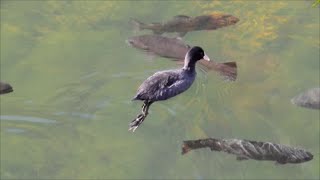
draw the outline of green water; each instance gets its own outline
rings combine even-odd
[[[319,7],[312,7],[312,1],[184,1],[21,1],[1,1],[1,80],[8,82],[15,88],[13,93],[1,96],[1,179],[21,179],[25,178],[54,179],[226,179],[319,179],[319,111],[297,107],[290,103],[290,98],[307,89],[319,86]],[[129,122],[140,112],[141,102],[130,101],[142,81],[156,71],[178,67],[174,62],[158,57],[152,59],[142,52],[127,45],[124,41],[129,37],[135,35],[128,21],[132,17],[147,22],[157,22],[181,14],[194,16],[211,13],[216,11],[233,14],[241,20],[237,25],[213,31],[190,32],[183,38],[188,43],[202,46],[210,58],[220,61],[238,61],[238,78],[236,82],[225,82],[213,72],[204,73],[198,70],[197,80],[189,90],[181,95],[170,100],[152,105],[150,114],[144,123],[133,133],[127,131]],[[277,166],[274,162],[248,161],[237,162],[234,156],[202,149],[181,156],[181,145],[183,140],[204,138],[207,137],[236,138],[275,142],[304,148],[314,154],[314,160],[300,164]],[[137,34],[150,33],[146,31]]]

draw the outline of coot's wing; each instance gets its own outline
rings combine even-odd
[[[171,90],[169,94],[169,89],[177,84],[179,84],[180,80],[179,82],[180,77],[178,71],[160,71],[162,72],[158,72],[151,76],[142,83],[138,89],[137,95],[136,95],[134,99],[145,100],[149,100],[154,101],[167,99],[173,96],[174,96],[172,90]]]

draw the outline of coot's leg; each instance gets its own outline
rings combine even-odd
[[[142,104],[141,114],[144,114],[144,111],[146,107],[147,103],[147,101],[144,101],[143,106]]]
[[[129,125],[129,131],[130,131],[134,132],[145,119],[147,117],[149,108],[150,106],[153,102],[149,101],[145,100],[147,101],[144,101],[144,103],[142,107],[142,113],[137,116]]]
[[[154,102],[150,101],[145,101],[142,107],[142,112],[146,117],[148,114],[148,112],[150,105]]]

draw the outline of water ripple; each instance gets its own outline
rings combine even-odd
[[[18,128],[6,128],[6,130],[5,128],[6,132],[13,133],[17,134],[25,132],[26,130]]]
[[[23,121],[37,123],[43,123],[47,124],[56,123],[58,122],[55,120],[48,119],[36,117],[25,116],[15,115],[0,115],[0,120],[3,121],[1,120],[14,121]]]

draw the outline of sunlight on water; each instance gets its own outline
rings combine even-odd
[[[319,77],[319,7],[312,7],[313,1],[171,1],[1,1],[1,80],[9,83],[13,86],[14,92],[0,96],[1,139],[0,178],[7,179],[223,179],[319,179],[319,117],[319,111],[299,107],[292,104],[290,99],[307,89],[320,86]],[[237,24],[211,31],[200,31],[188,32],[182,39],[188,44],[201,46],[209,57],[219,62],[237,61],[238,76],[236,81],[225,81],[213,71],[204,72],[198,66],[196,80],[189,90],[169,100],[155,103],[151,106],[148,118],[134,133],[128,132],[128,125],[141,111],[142,101],[131,101],[140,84],[148,77],[157,71],[182,67],[177,62],[130,47],[126,42],[129,37],[152,33],[148,30],[136,31],[129,21],[132,17],[145,23],[169,21],[175,15],[197,16],[215,12],[230,14],[240,19]],[[314,154],[313,160],[299,164],[289,164],[278,166],[269,161],[237,161],[235,157],[203,148],[181,156],[181,141],[208,137],[245,139],[271,142],[304,148]],[[163,35],[174,37],[174,32]]]

